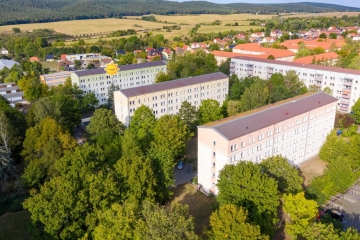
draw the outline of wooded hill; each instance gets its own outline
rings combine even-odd
[[[306,2],[300,3],[278,4],[248,4],[244,3],[222,4],[216,4],[204,1],[178,2],[159,0],[33,0],[29,1],[17,0],[2,0],[0,3],[0,25],[4,25],[39,22],[46,22],[61,21],[79,19],[90,19],[114,17],[120,17],[127,15],[161,14],[165,15],[174,14],[206,14],[210,13],[217,14],[244,13],[255,13],[262,14],[292,12],[330,12],[339,11],[344,12],[349,11],[360,11],[360,8],[342,6],[333,4],[313,3]]]

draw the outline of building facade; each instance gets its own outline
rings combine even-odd
[[[314,85],[321,89],[328,87],[332,90],[332,95],[338,99],[338,110],[344,112],[350,112],[351,108],[358,99],[360,95],[360,71],[356,70],[332,67],[309,64],[305,64],[292,62],[282,62],[265,59],[259,59],[247,57],[236,57],[231,59],[230,68],[230,74],[235,74],[240,78],[251,76],[257,76],[263,79],[269,79],[273,73],[280,73],[285,75],[287,71],[294,70],[298,75],[300,80],[308,87]]]
[[[153,84],[156,76],[160,71],[165,72],[166,70],[166,64],[160,60],[155,62],[149,62],[137,64],[125,65],[119,66],[120,70],[117,75],[111,76],[106,74],[104,68],[93,69],[89,70],[84,70],[78,71],[71,73],[71,79],[72,83],[77,85],[86,93],[93,92],[99,101],[99,105],[105,104],[108,98],[108,91],[112,84],[120,89],[124,89]]]
[[[50,87],[54,86],[58,86],[60,84],[64,84],[67,78],[70,78],[71,72],[67,71],[61,71],[63,72],[59,72],[50,74],[46,74],[40,75],[40,78],[41,82],[49,86]]]
[[[220,171],[228,164],[235,164],[239,161],[250,161],[259,164],[262,160],[272,156],[280,155],[284,157],[293,164],[297,165],[316,155],[325,141],[327,136],[333,128],[335,119],[336,111],[337,99],[323,92],[317,93],[308,93],[300,96],[285,100],[221,120],[206,124],[198,127],[198,181],[206,191],[217,194],[218,190],[216,186]]]
[[[152,109],[155,116],[158,118],[166,114],[177,114],[183,101],[187,101],[194,106],[199,107],[202,101],[202,100],[211,99],[217,100],[221,105],[225,99],[229,89],[229,77],[220,72],[198,76],[180,79],[151,85],[152,86],[144,86],[127,89],[114,92],[115,113],[121,122],[128,126],[133,114],[138,107],[145,105]]]
[[[11,82],[7,82],[9,83],[0,83],[0,95],[1,95],[6,99],[9,101],[10,105],[14,107],[16,103],[24,103],[28,102],[24,99],[24,92],[22,92],[16,84],[17,83]]]

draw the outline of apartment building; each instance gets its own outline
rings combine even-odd
[[[136,109],[142,105],[145,105],[152,109],[154,114],[158,118],[166,114],[177,114],[183,101],[187,101],[194,106],[199,107],[202,100],[211,99],[217,100],[221,105],[225,99],[229,89],[229,77],[222,73],[218,72],[214,73],[164,82],[147,86],[143,86],[117,91],[114,92],[115,113],[121,122],[128,126],[132,116]]]
[[[58,86],[60,84],[64,84],[67,78],[71,78],[70,77],[71,72],[67,71],[63,71],[59,72],[50,74],[46,74],[40,75],[40,78],[41,82],[49,86],[50,87],[54,86]]]
[[[208,123],[198,127],[198,181],[206,191],[217,194],[218,190],[216,186],[220,171],[228,164],[235,164],[239,161],[250,161],[259,164],[262,160],[272,156],[280,155],[288,159],[292,164],[297,165],[316,155],[325,141],[327,136],[334,126],[336,111],[337,99],[323,92],[309,93],[289,99],[285,100],[214,122]]]
[[[269,79],[273,73],[280,73],[285,75],[287,71],[294,70],[298,75],[300,80],[308,87],[314,85],[322,89],[329,87],[332,91],[332,95],[338,99],[338,110],[342,112],[350,112],[353,105],[358,99],[360,95],[360,71],[356,70],[341,68],[291,62],[283,62],[265,59],[261,59],[246,57],[236,57],[231,59],[230,68],[230,74],[235,74],[240,78],[251,76],[257,76],[263,79]]]
[[[72,84],[78,85],[85,93],[89,92],[93,92],[99,101],[99,105],[105,104],[108,98],[108,91],[112,84],[122,89],[132,88],[135,87],[149,85],[153,84],[156,76],[160,71],[165,72],[166,70],[166,64],[160,60],[155,62],[148,62],[144,63],[136,64],[125,65],[119,66],[120,70],[117,75],[111,76],[106,74],[104,68],[93,69],[87,70],[82,70],[71,73],[71,78]]]
[[[2,96],[9,101],[10,105],[14,107],[15,105],[15,103],[26,103],[26,101],[24,98],[24,92],[22,92],[16,84],[17,83],[11,82],[7,82],[9,83],[0,83],[0,95]]]

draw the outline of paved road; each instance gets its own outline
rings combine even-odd
[[[344,215],[344,220],[343,225],[345,230],[346,229],[350,227],[353,227],[359,231],[360,231],[360,184],[359,182],[351,188],[347,193],[337,198],[333,197],[333,202],[328,205],[328,208],[332,208],[337,209]]]
[[[86,131],[85,131],[80,127],[79,126],[74,129],[74,138],[76,139],[78,144],[82,144],[81,145],[85,143],[87,139],[87,135]]]
[[[189,163],[185,163],[184,166],[185,167],[181,170],[179,170],[175,167],[174,173],[175,177],[175,186],[176,186],[189,182],[196,176],[197,172],[195,170],[194,172],[193,164]]]

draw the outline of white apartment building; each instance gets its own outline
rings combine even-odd
[[[167,114],[177,114],[181,106],[182,102],[187,101],[194,106],[199,107],[202,101],[202,100],[211,99],[217,100],[221,105],[226,98],[229,90],[229,77],[222,73],[219,72],[215,73],[186,78],[164,82],[147,86],[143,86],[117,91],[114,92],[114,97],[115,113],[120,121],[124,124],[128,126],[133,114],[138,107],[145,105],[152,109],[154,114],[158,118]]]
[[[327,136],[333,128],[336,114],[337,99],[323,92],[317,93],[309,93],[262,107],[227,118],[200,126],[198,128],[198,181],[206,191],[217,194],[218,190],[216,186],[220,171],[228,164],[235,164],[239,161],[250,161],[259,164],[262,160],[272,156],[280,155],[284,157],[293,164],[297,165],[316,155],[325,141]]]
[[[149,62],[143,63],[118,66],[120,70],[117,75],[111,76],[106,74],[104,68],[100,68],[87,70],[82,70],[71,73],[71,80],[73,85],[75,84],[79,86],[85,93],[89,92],[93,92],[99,101],[99,105],[105,104],[108,98],[108,91],[112,84],[119,87],[120,89],[124,89],[153,84],[156,76],[160,71],[165,72],[166,70],[166,64],[161,61],[157,61],[153,62]]]
[[[0,83],[0,95],[1,95],[10,102],[10,105],[14,107],[15,105],[15,103],[24,103],[28,102],[24,99],[24,92],[22,92],[16,84],[17,83],[11,82],[7,82],[9,83]]]
[[[281,62],[272,60],[247,57],[235,57],[231,59],[230,68],[230,74],[235,74],[240,78],[251,76],[257,76],[263,79],[269,79],[273,73],[280,73],[285,75],[287,71],[292,70],[296,71],[301,81],[308,87],[314,85],[322,89],[329,87],[332,91],[332,95],[338,99],[338,110],[345,112],[350,112],[353,105],[358,99],[360,95],[360,71],[356,70],[341,68],[291,62]]]

